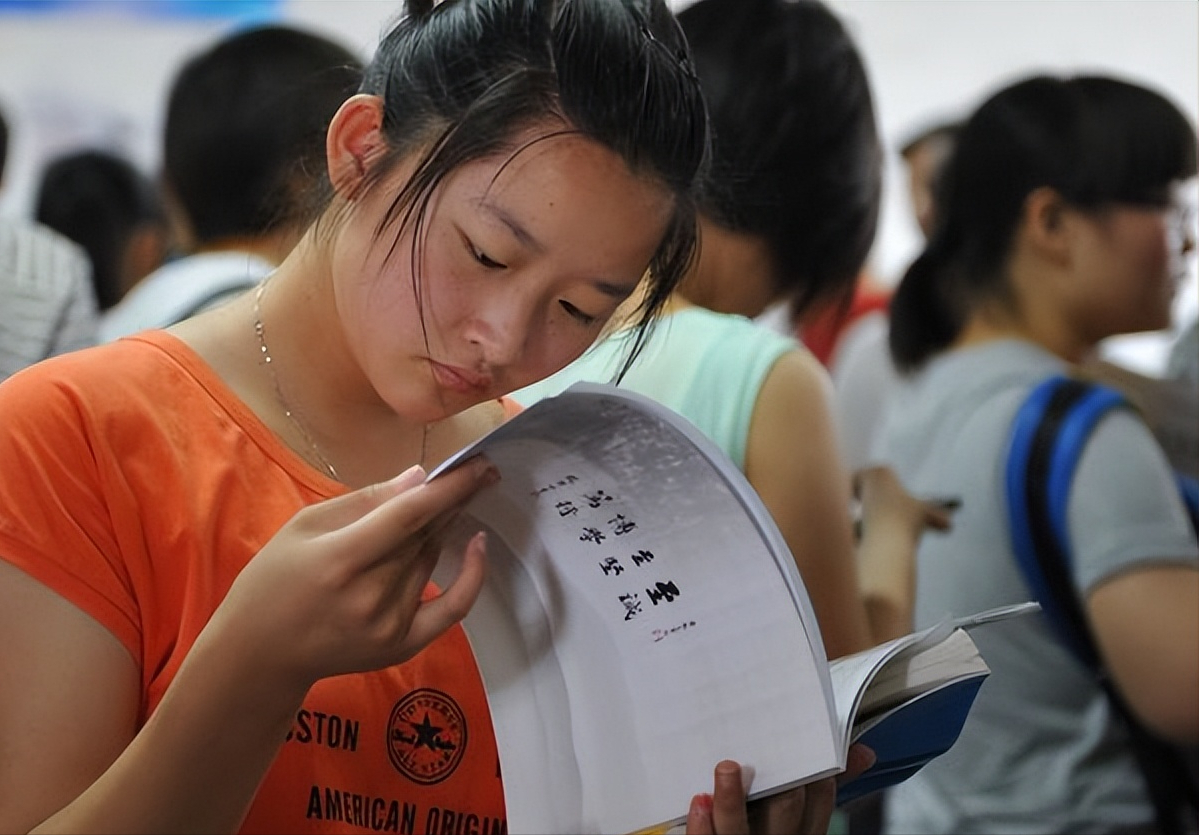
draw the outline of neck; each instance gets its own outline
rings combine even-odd
[[[718,312],[754,317],[762,313],[777,297],[774,285],[774,267],[767,243],[758,236],[731,231],[701,217],[701,244],[699,258],[680,286],[679,293],[690,303]]]
[[[321,471],[331,464],[337,479],[353,488],[385,479],[415,464],[430,465],[428,444],[437,437],[425,421],[399,415],[379,396],[350,349],[335,305],[327,267],[315,257],[315,248],[307,241],[275,271],[263,286],[254,310],[254,336],[262,329],[256,352],[260,383],[270,387],[270,399],[258,399],[269,425],[298,453]],[[270,364],[264,362],[264,354],[270,354]]]
[[[1039,346],[1072,364],[1081,364],[1092,356],[1097,343],[1093,340],[1081,338],[1064,325],[1048,306],[1026,305],[1025,310],[1013,311],[1006,306],[997,304],[983,306],[970,316],[955,342],[953,347],[965,347],[1003,339],[1019,339]]]

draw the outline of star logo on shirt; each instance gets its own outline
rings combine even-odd
[[[464,754],[467,740],[467,730],[465,716],[455,701],[445,693],[429,688],[421,688],[408,694],[393,707],[387,728],[387,748],[390,761],[401,774],[417,783],[432,784],[446,779],[456,769]]]

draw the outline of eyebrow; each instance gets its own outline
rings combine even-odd
[[[501,207],[485,199],[480,202],[480,207],[485,210],[509,229],[519,242],[539,253],[544,253],[545,249],[543,245],[509,213]]]
[[[538,253],[545,253],[545,247],[521,224],[509,213],[501,207],[487,200],[482,200],[479,205],[490,214],[508,228],[515,238],[524,245]],[[640,282],[640,278],[631,286],[616,284],[600,279],[595,279],[590,282],[594,287],[602,293],[618,300],[622,300],[628,297],[636,288]]]

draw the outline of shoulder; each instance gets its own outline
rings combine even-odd
[[[742,316],[715,312],[701,308],[687,308],[658,323],[662,339],[669,343],[672,356],[702,365],[702,376],[722,386],[742,384],[755,391],[763,378],[781,357],[793,353],[809,354],[795,338],[777,333]],[[655,341],[660,334],[655,332]]]
[[[832,385],[824,366],[806,349],[796,348],[780,355],[766,374],[755,402],[750,430],[750,441],[752,449],[765,450],[768,455],[788,454],[831,442],[835,437],[832,418]]]
[[[0,410],[6,429],[25,415],[36,421],[57,410],[68,410],[81,415],[94,415],[108,407],[118,408],[132,400],[154,399],[159,396],[156,392],[157,381],[177,372],[178,368],[162,345],[150,340],[130,339],[79,350],[46,359],[25,368],[0,383]]]
[[[827,402],[831,396],[832,386],[830,377],[825,368],[810,351],[792,345],[790,349],[780,354],[767,373],[761,388],[760,401],[780,408],[806,410],[815,402]]]

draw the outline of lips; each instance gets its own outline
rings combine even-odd
[[[482,375],[464,368],[444,364],[429,360],[433,376],[439,385],[452,391],[465,394],[475,394],[486,391],[491,387],[492,381],[490,376]]]

